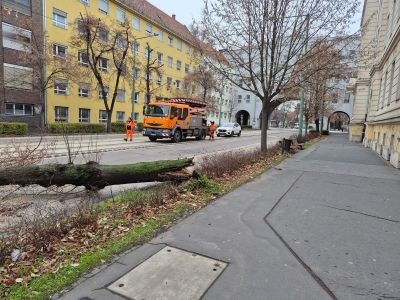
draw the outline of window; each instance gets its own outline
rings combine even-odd
[[[33,69],[16,65],[4,63],[3,67],[4,69],[4,86],[10,88],[29,90],[31,90],[33,85]]]
[[[157,54],[158,63],[161,64],[163,63],[163,54],[159,52]]]
[[[350,101],[350,93],[346,92],[345,96],[344,103],[349,103]]]
[[[177,43],[177,49],[180,51],[182,51],[182,40],[178,40]]]
[[[169,46],[173,46],[173,37],[169,36],[168,37],[168,44]]]
[[[189,54],[190,52],[190,45],[187,44],[186,47],[186,54]]]
[[[140,30],[140,19],[139,17],[133,16],[132,19],[132,27],[137,30]]]
[[[125,49],[127,46],[127,42],[126,38],[120,35],[117,35],[116,38],[116,46],[121,49]]]
[[[246,95],[246,103],[250,103],[250,95]]]
[[[121,102],[125,102],[125,99],[126,91],[121,89],[118,89],[117,92],[116,101]]]
[[[55,122],[68,122],[69,108],[67,107],[56,106],[55,109]]]
[[[153,48],[152,50],[148,45],[146,48],[145,54],[145,58],[152,59]]]
[[[241,103],[242,101],[242,95],[238,95],[238,103]]]
[[[124,122],[125,120],[125,112],[121,111],[117,111],[116,114],[116,121],[120,123]]]
[[[81,3],[85,5],[89,5],[89,0],[80,0]]]
[[[98,98],[102,100],[103,100],[103,95],[102,90],[99,85],[98,90]],[[107,100],[109,95],[109,88],[107,87],[105,87],[105,100]]]
[[[176,80],[175,85],[177,89],[180,89],[181,88],[181,84],[180,80]]]
[[[167,77],[167,89],[170,89],[172,84],[172,78],[171,77]]]
[[[133,71],[133,75],[134,79],[139,79],[140,73],[140,69],[138,68],[134,68]]]
[[[188,68],[190,68],[189,64],[185,64],[185,73],[189,73],[190,69]]]
[[[55,79],[54,82],[54,93],[58,95],[68,95],[68,80],[64,79]]]
[[[163,42],[163,33],[159,28],[157,31],[157,37],[160,42]]]
[[[107,0],[99,0],[99,11],[103,13],[108,14],[109,12],[109,1]]]
[[[99,32],[99,38],[100,42],[104,42],[104,43],[108,42],[109,35],[108,31],[104,29],[100,29]]]
[[[104,58],[99,58],[99,69],[105,72],[108,72],[108,59]]]
[[[157,83],[158,85],[162,85],[162,79],[163,81],[162,74],[157,74]]]
[[[178,59],[176,64],[177,66],[177,70],[181,70],[182,64],[183,63],[179,60]]]
[[[107,111],[105,110],[99,110],[99,123],[107,123],[107,119],[108,119],[107,115]]]
[[[134,113],[134,118],[133,118],[136,122],[139,118],[139,113],[137,112]]]
[[[146,34],[147,36],[151,36],[152,34],[152,24],[148,23],[146,25]]]
[[[20,28],[6,23],[2,23],[3,39],[3,47],[7,48],[21,51],[30,52],[30,48],[31,36],[32,35],[31,31]]]
[[[395,65],[395,61],[393,61],[391,68],[390,79],[389,88],[389,92],[387,106],[389,106],[392,100],[393,83],[394,77]]]
[[[54,25],[61,28],[65,28],[65,30],[68,26],[67,19],[67,13],[64,12],[60,10],[53,8],[53,25]]]
[[[386,98],[386,87],[387,83],[388,71],[386,71],[383,85],[383,93],[382,97],[381,108],[385,107],[384,106],[384,105]]]
[[[88,98],[90,95],[90,85],[85,83],[80,83],[78,89],[78,95],[79,97]]]
[[[86,51],[79,51],[78,54],[78,61],[79,65],[84,66],[86,66],[86,68],[89,64],[88,59],[88,55]]]
[[[26,116],[32,116],[33,114],[33,106],[32,104],[28,104],[10,103],[6,103],[6,115]]]
[[[137,103],[139,103],[140,99],[140,93],[139,92],[135,92],[134,98],[134,102]]]
[[[90,109],[80,108],[79,109],[79,122],[82,123],[90,123]]]
[[[3,1],[2,5],[13,10],[29,16],[31,15],[31,0],[3,0]]]
[[[124,23],[126,19],[126,17],[125,10],[119,7],[117,7],[116,13],[116,17],[117,21],[122,22],[120,23]]]
[[[53,47],[53,56],[60,58],[66,58],[67,54],[67,47],[62,45],[54,44]]]
[[[139,53],[140,45],[138,43],[134,43],[133,46],[133,51],[135,55],[139,55]]]
[[[168,67],[171,68],[173,67],[173,58],[172,57],[168,57]]]

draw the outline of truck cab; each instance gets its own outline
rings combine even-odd
[[[206,104],[200,101],[190,99],[178,98],[160,102],[152,102],[144,107],[144,114],[143,135],[149,137],[150,141],[155,141],[158,139],[171,139],[175,142],[179,142],[188,137],[194,137],[199,140],[205,138],[207,134],[207,122],[205,118],[205,112]]]

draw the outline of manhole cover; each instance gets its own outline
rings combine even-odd
[[[109,286],[109,289],[130,299],[140,300],[167,299],[172,299],[176,300],[183,299],[199,299],[223,271],[227,264],[223,262],[171,247],[166,247],[161,250],[121,278]]]

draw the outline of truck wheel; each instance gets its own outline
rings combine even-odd
[[[155,137],[149,137],[149,140],[152,142],[156,142],[157,140],[157,138]]]
[[[176,130],[172,138],[172,141],[176,143],[177,143],[181,142],[182,138],[182,134],[180,130]]]

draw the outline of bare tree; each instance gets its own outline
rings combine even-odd
[[[131,76],[126,76],[127,70],[131,70],[127,64],[130,62],[129,55],[129,51],[134,43],[134,39],[129,21],[127,20],[123,23],[118,22],[110,25],[98,18],[89,14],[81,15],[76,21],[76,33],[72,38],[71,43],[78,49],[84,50],[81,54],[83,63],[94,77],[107,113],[107,132],[111,132],[111,123],[112,115],[119,88],[121,84],[126,83],[131,84]],[[109,90],[113,92],[109,98]],[[109,86],[110,82],[114,85]]]
[[[291,82],[295,72],[301,72],[301,69],[295,67],[302,59],[302,54],[309,39],[320,38],[342,34],[352,19],[358,5],[358,0],[339,0],[335,1],[327,0],[234,0],[204,0],[206,5],[203,14],[202,24],[207,33],[207,37],[211,44],[221,49],[230,64],[229,68],[222,66],[217,68],[219,72],[237,86],[256,95],[262,102],[262,121],[261,148],[264,153],[267,148],[267,127],[269,114],[285,99],[283,95],[286,88]]]
[[[160,79],[162,78],[164,64],[163,64],[159,62],[157,57],[153,59],[153,55],[154,49],[150,47],[149,43],[147,43],[146,52],[145,50],[146,58],[146,62],[143,67],[144,68],[146,88],[146,104],[148,104],[154,91],[161,87],[162,84]],[[157,77],[157,83],[158,87],[154,88],[152,82],[153,82],[153,78],[152,77],[154,73]]]

